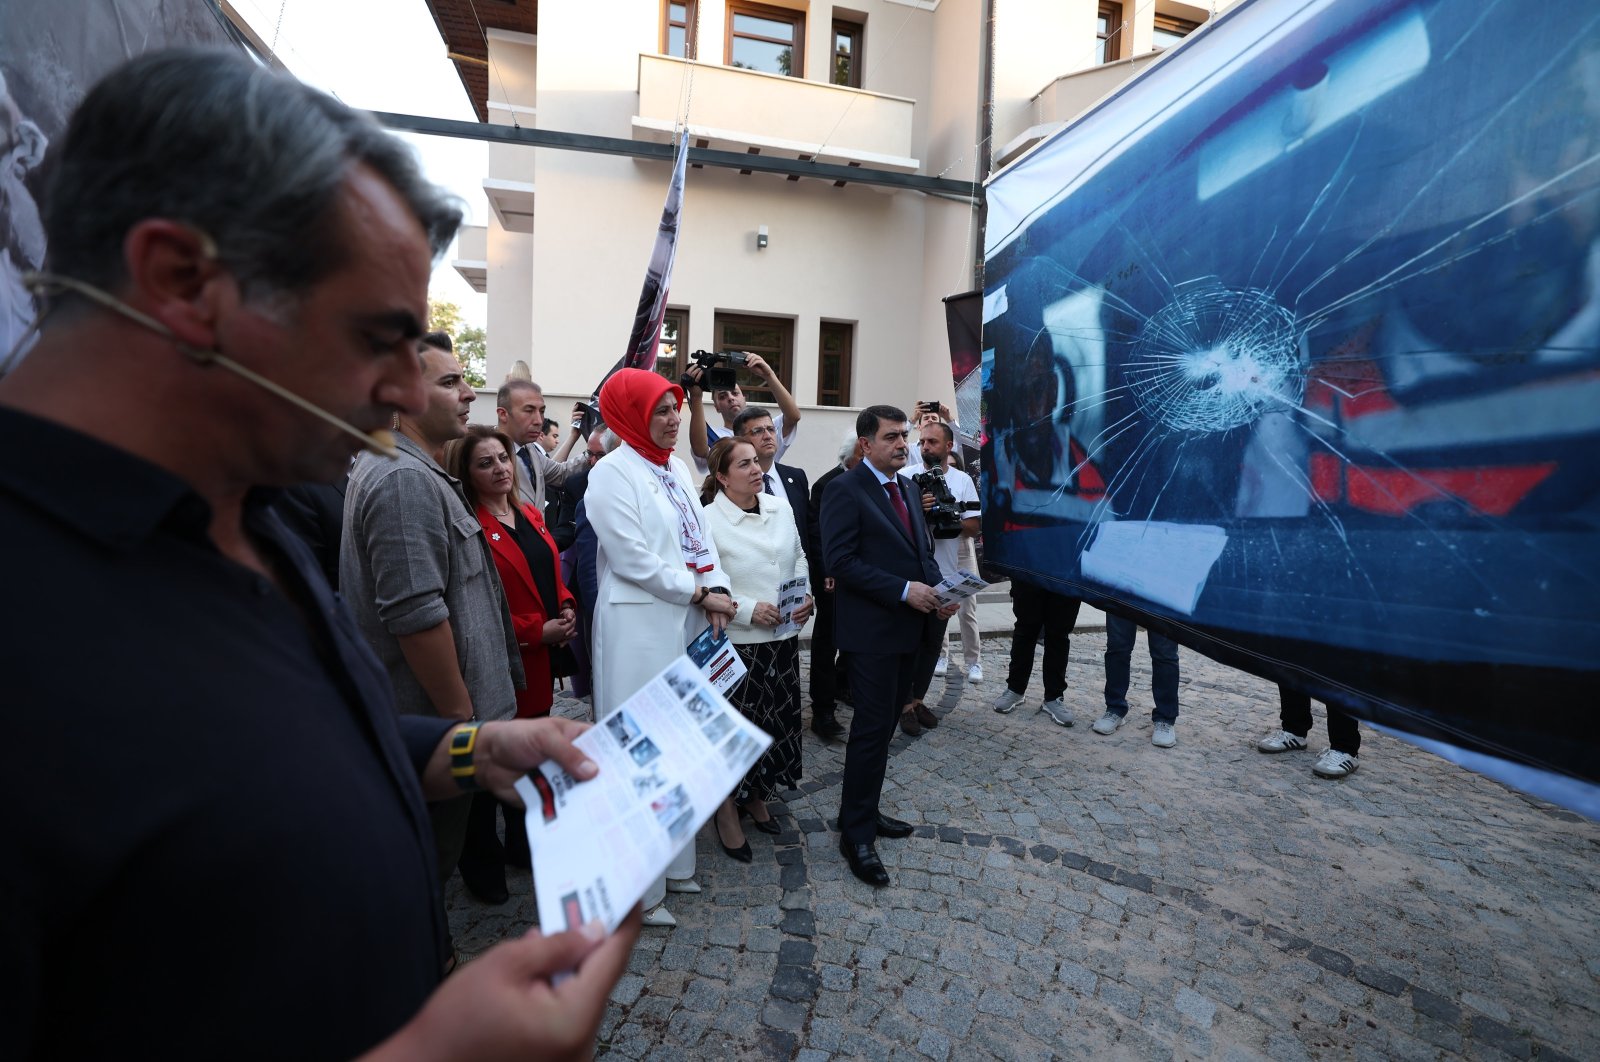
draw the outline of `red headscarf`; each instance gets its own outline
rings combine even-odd
[[[677,407],[681,408],[684,398],[683,390],[655,372],[638,369],[622,368],[609,377],[600,390],[599,401],[601,415],[606,424],[616,435],[653,464],[665,466],[673,451],[655,445],[650,433],[651,418],[663,395],[669,392],[674,396]]]

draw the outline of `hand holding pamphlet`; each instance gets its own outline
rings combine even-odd
[[[934,589],[940,605],[945,606],[962,602],[991,585],[978,576],[963,569],[958,569],[954,574],[943,579]]]

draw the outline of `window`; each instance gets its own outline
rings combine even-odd
[[[653,370],[676,384],[686,368],[686,346],[688,334],[688,310],[669,308],[665,313]]]
[[[1099,4],[1097,20],[1097,63],[1104,63],[1117,60],[1122,57],[1123,21],[1123,7],[1122,3],[1106,1]]]
[[[847,323],[822,321],[820,328],[818,389],[817,404],[825,406],[848,406],[850,402],[850,381],[853,345],[853,326]]]
[[[689,59],[695,59],[695,33],[697,13],[697,0],[663,0],[662,36],[661,47],[662,54]]]
[[[760,355],[772,368],[786,388],[792,387],[793,319],[750,315],[717,314],[715,318],[715,350],[720,351],[736,350]],[[745,371],[740,370],[741,387],[749,402],[774,403],[776,398],[767,388],[750,386],[755,378]]]
[[[1199,28],[1200,23],[1168,15],[1156,13],[1154,25],[1154,43],[1157,48],[1167,48],[1179,43],[1182,39]]]
[[[728,26],[725,63],[730,66],[796,77],[803,77],[804,12],[731,0],[727,9]]]
[[[863,85],[861,66],[864,28],[862,24],[836,18],[833,23],[833,48],[830,82],[837,85],[859,88]]]

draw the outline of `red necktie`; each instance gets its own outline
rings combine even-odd
[[[892,479],[883,484],[889,496],[890,501],[898,516],[904,528],[908,538],[912,538],[912,528],[909,512],[903,499],[901,491],[897,482]]]

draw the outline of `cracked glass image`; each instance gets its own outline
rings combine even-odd
[[[984,303],[985,534],[988,557],[1003,569],[1151,620],[1190,645],[1412,733],[1593,781],[1600,775],[1592,716],[1600,701],[1600,18],[1591,0],[1541,3],[1349,0],[1247,0],[990,183]]]

